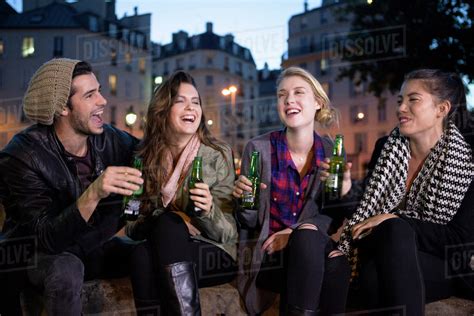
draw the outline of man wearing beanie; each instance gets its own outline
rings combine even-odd
[[[119,276],[127,272],[127,259],[132,247],[114,236],[121,227],[121,195],[131,195],[143,182],[140,171],[128,167],[137,141],[134,137],[102,122],[106,101],[100,93],[100,86],[89,64],[76,60],[62,58],[52,60],[42,65],[32,77],[23,101],[24,114],[36,124],[17,134],[0,153],[0,200],[4,205],[7,216],[3,232],[7,242],[0,245],[6,247],[18,240],[34,240],[35,251],[30,253],[28,264],[24,265],[22,270],[10,264],[0,275],[0,289],[0,315],[19,314],[18,295],[27,282],[42,292],[47,315],[81,315],[81,292],[83,280]]]

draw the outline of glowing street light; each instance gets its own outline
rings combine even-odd
[[[221,92],[223,96],[227,96],[231,94],[235,94],[238,90],[236,86],[232,85],[228,87],[223,89]]]
[[[133,106],[130,106],[130,107],[125,117],[125,121],[127,126],[131,127],[136,123],[137,119],[137,115],[133,110]]]

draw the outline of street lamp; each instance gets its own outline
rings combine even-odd
[[[231,85],[231,86],[224,88],[221,92],[223,96],[226,96],[231,95],[231,99],[232,113],[233,115],[234,112],[236,100],[236,93],[238,90],[236,86],[235,85]]]
[[[133,107],[132,105],[131,105],[128,110],[126,115],[125,116],[125,122],[127,126],[127,128],[128,126],[131,132],[133,128],[133,126],[137,120],[137,114],[134,112]]]
[[[236,151],[236,118],[234,118],[235,113],[236,101],[236,94],[238,90],[236,86],[235,85],[231,85],[231,86],[224,88],[221,93],[224,97],[231,96],[231,115],[232,119],[230,120],[231,124],[231,140],[232,138],[231,144],[234,150],[235,153]]]

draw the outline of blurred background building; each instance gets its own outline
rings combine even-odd
[[[190,72],[195,79],[202,98],[206,123],[213,134],[232,145],[238,166],[245,143],[252,137],[281,127],[276,107],[276,80],[282,69],[292,66],[299,66],[309,71],[321,82],[333,105],[340,112],[340,122],[328,129],[317,126],[319,133],[332,137],[343,133],[348,159],[354,163],[353,174],[355,178],[362,178],[376,140],[391,131],[397,125],[395,96],[387,91],[376,97],[370,92],[364,78],[340,79],[341,70],[351,65],[344,57],[351,39],[354,17],[346,12],[341,18],[341,9],[349,2],[340,0],[322,0],[320,7],[309,9],[307,0],[301,1],[301,12],[288,12],[287,52],[281,57],[281,67],[272,69],[266,64],[258,71],[251,49],[237,42],[231,33],[220,35],[214,31],[212,21],[202,25],[205,32],[191,35],[185,30],[176,29],[170,42],[163,44],[153,43],[150,38],[151,14],[139,14],[136,6],[131,16],[116,17],[116,0],[79,0],[74,2],[63,0],[24,0],[22,13],[17,12],[4,0],[0,0],[0,149],[17,132],[29,124],[22,113],[21,102],[30,78],[40,65],[53,57],[64,57],[84,59],[92,63],[109,104],[105,120],[140,137],[143,133],[143,119],[152,92],[174,71],[180,69]],[[399,47],[393,51],[397,66],[410,61]],[[369,0],[358,3],[367,7],[373,3]],[[373,36],[375,30],[368,28],[363,31]],[[389,29],[382,36],[391,36]]]
[[[105,120],[138,136],[142,134],[142,120],[151,91],[150,14],[138,14],[136,7],[134,15],[117,18],[115,11],[115,0],[106,1],[82,0],[72,3],[61,0],[39,0],[35,1],[23,0],[23,13],[17,13],[4,0],[0,0],[0,147],[3,147],[10,138],[21,129],[30,124],[22,113],[22,99],[31,77],[39,66],[54,57],[64,57],[85,60],[91,63],[99,81],[102,86],[102,92],[108,102]],[[128,125],[125,119],[128,113]]]

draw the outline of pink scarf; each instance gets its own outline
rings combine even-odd
[[[171,152],[168,150],[165,155],[166,155],[165,168],[167,172],[167,176],[171,174],[168,181],[162,185],[161,189],[162,201],[164,207],[167,207],[169,203],[175,199],[176,194],[178,187],[178,183],[182,175],[185,176],[188,171],[191,164],[194,158],[197,154],[201,143],[196,133],[190,140],[186,146],[181,154],[177,163],[173,171],[173,158]]]

